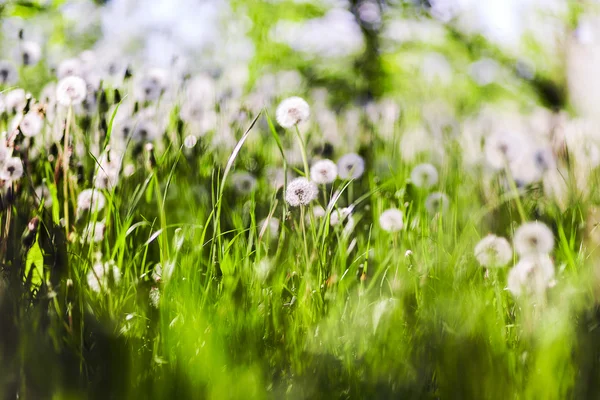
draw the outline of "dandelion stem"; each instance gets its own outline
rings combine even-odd
[[[304,142],[300,133],[297,125],[296,124],[295,129],[296,135],[300,145],[300,148],[302,157],[305,176],[308,180],[309,176],[309,170],[306,150]]]
[[[309,270],[309,266],[310,262],[309,257],[307,239],[306,235],[305,222],[305,207],[302,205],[300,208],[301,214],[301,218],[300,218],[302,234],[303,236],[304,248],[306,263],[307,271]]]
[[[69,106],[67,111],[66,128],[65,126],[64,142],[62,159],[63,177],[64,212],[65,226],[65,232],[68,241],[69,229],[69,216],[68,193],[68,180],[69,158],[69,152],[68,148],[69,144],[69,140],[70,126],[72,114],[72,106]]]

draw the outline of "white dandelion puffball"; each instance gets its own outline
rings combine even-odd
[[[270,218],[262,220],[259,224],[259,233],[264,232],[265,235],[273,239],[277,238],[279,232],[280,224],[280,220],[274,217],[270,217]]]
[[[296,97],[291,97],[284,100],[280,103],[276,110],[276,119],[280,126],[284,128],[290,128],[309,119],[310,113],[310,108],[307,102],[302,98],[295,96]]]
[[[292,176],[288,171],[287,175],[283,168],[267,167],[265,175],[267,180],[272,188],[277,190],[284,186],[284,182],[292,180]]]
[[[58,65],[57,70],[57,79],[63,79],[67,77],[74,76],[81,76],[83,73],[83,67],[82,63],[78,58],[73,58],[64,60]]]
[[[554,244],[554,235],[548,226],[543,223],[535,221],[522,224],[515,232],[513,241],[516,252],[521,256],[540,254],[548,254],[553,250]]]
[[[323,207],[319,205],[315,205],[313,208],[313,215],[315,219],[317,219],[325,217],[326,213],[326,211]],[[307,217],[309,217],[308,214]],[[311,218],[306,218],[309,219]]]
[[[37,64],[40,60],[42,56],[42,51],[41,47],[37,42],[29,41],[23,41],[20,46],[19,55],[20,61],[23,65],[28,66],[33,66]]]
[[[155,308],[158,308],[160,301],[160,295],[161,297],[160,291],[158,287],[152,287],[149,292],[149,301],[151,306]]]
[[[106,291],[109,287],[109,283],[119,284],[121,275],[119,268],[111,261],[103,263],[102,261],[98,260],[94,264],[91,270],[87,274],[86,278],[89,288],[95,292]]]
[[[35,200],[37,204],[40,204],[43,199],[44,205],[44,207],[48,208],[52,206],[53,199],[50,191],[46,185],[40,185],[36,187],[35,192]]]
[[[291,181],[286,188],[285,199],[288,204],[293,207],[309,205],[308,204],[318,196],[318,188],[316,184],[303,177],[299,177]]]
[[[67,76],[59,81],[56,87],[56,99],[59,104],[65,106],[77,105],[82,103],[85,99],[87,95],[87,86],[85,81],[81,78],[77,76]]]
[[[438,173],[436,168],[432,164],[426,163],[415,166],[411,172],[410,177],[413,184],[417,187],[427,189],[432,187],[437,184],[438,180]]]
[[[384,231],[391,232],[396,232],[402,230],[404,226],[403,217],[403,213],[398,209],[394,208],[390,208],[382,212],[379,218],[379,223],[381,227]]]
[[[254,268],[254,274],[255,272],[257,278],[262,282],[264,282],[268,277],[273,268],[273,263],[267,258],[263,258],[257,263],[256,264]]]
[[[428,196],[425,202],[425,206],[428,212],[432,214],[435,214],[439,212],[443,213],[446,212],[449,207],[450,200],[446,194],[442,192],[434,192]]]
[[[104,221],[97,221],[95,222],[91,222],[87,225],[84,228],[81,235],[81,240],[82,244],[91,243],[97,243],[101,242],[104,238],[104,234],[106,229],[106,225]]]
[[[144,119],[137,122],[134,127],[132,134],[132,140],[139,142],[152,142],[156,140],[160,137],[162,133],[157,125],[153,122],[149,120]]]
[[[0,165],[1,165],[7,160],[11,157],[12,152],[12,148],[8,147],[4,139],[0,137]]]
[[[23,117],[19,124],[19,128],[22,134],[27,137],[33,137],[39,134],[42,129],[44,122],[42,115],[38,112],[30,111]]]
[[[554,284],[554,280],[555,274],[554,265],[551,259],[548,255],[538,255],[536,256],[529,256],[522,259],[510,270],[507,280],[507,288],[514,296],[529,295],[540,295],[544,293],[546,289]]]
[[[495,169],[502,169],[508,166],[512,162],[522,156],[526,151],[527,143],[523,136],[515,133],[499,132],[486,138],[484,148],[485,157],[490,166]]]
[[[332,183],[336,178],[338,169],[336,164],[332,161],[328,159],[324,159],[315,162],[312,166],[310,170],[310,174],[311,180],[318,184],[325,184]]]
[[[105,197],[99,190],[95,189],[84,189],[79,195],[77,199],[77,213],[90,210],[93,212],[100,211],[104,208],[106,201]]]
[[[187,136],[186,136],[183,143],[186,148],[189,149],[193,148],[197,144],[198,140],[196,136],[191,134]]]
[[[27,103],[27,94],[24,89],[20,88],[11,90],[4,95],[4,101],[5,109],[7,113],[15,113],[23,111]]]
[[[479,241],[474,250],[475,256],[478,262],[485,267],[504,267],[509,263],[513,255],[512,247],[506,239],[492,234],[490,234]]]
[[[11,62],[4,60],[0,60],[0,85],[10,85],[14,84],[18,81],[19,77],[18,72],[15,66]]]
[[[120,166],[108,163],[107,164],[98,169],[97,173],[94,178],[93,184],[96,189],[106,189],[110,190],[116,187],[117,183],[119,182],[120,170]]]
[[[351,216],[351,208],[345,207],[344,208],[333,210],[330,215],[330,226],[335,226],[340,224],[347,220],[350,222],[352,217]]]
[[[237,172],[232,175],[231,181],[236,192],[242,195],[247,195],[251,193],[256,190],[257,186],[257,179],[251,174],[247,172]]]
[[[14,181],[19,179],[23,174],[24,168],[21,159],[17,157],[9,157],[0,168],[0,179],[7,181]]]
[[[338,174],[341,179],[356,179],[360,178],[363,174],[365,170],[365,163],[362,157],[355,153],[348,153],[340,158],[337,163],[338,167]]]
[[[143,101],[154,101],[158,100],[168,87],[169,81],[169,73],[167,70],[160,68],[153,68],[146,72],[137,83],[135,88],[136,94],[136,98]]]

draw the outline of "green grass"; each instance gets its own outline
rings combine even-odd
[[[377,89],[402,107],[389,138],[350,94],[368,84],[357,67],[323,72],[282,45],[273,45],[267,35],[277,16],[293,19],[321,16],[321,8],[234,1],[235,10],[246,11],[255,24],[250,34],[258,49],[250,67],[250,87],[265,70],[299,69],[310,87],[323,85],[331,89],[331,103],[341,111],[358,108],[360,115],[354,149],[342,138],[331,159],[355,149],[366,160],[366,173],[357,180],[339,180],[321,189],[317,201],[303,209],[289,207],[284,200],[284,188],[271,188],[267,167],[278,166],[298,177],[305,167],[286,159],[284,150],[298,146],[296,132],[282,130],[274,120],[276,102],[242,121],[225,121],[238,146],[213,148],[209,141],[221,132],[211,132],[190,149],[185,148],[174,103],[165,134],[152,152],[130,143],[124,163],[136,166],[132,176],[122,176],[116,188],[102,191],[108,203],[101,212],[75,215],[77,194],[91,187],[101,165],[91,150],[94,144],[106,149],[112,134],[114,114],[74,117],[70,133],[85,149],[82,156],[73,156],[67,184],[58,165],[62,148],[40,147],[41,157],[27,162],[25,175],[13,185],[15,199],[2,192],[0,222],[0,398],[31,399],[247,399],[357,399],[557,399],[597,397],[600,368],[599,304],[596,225],[598,173],[590,172],[588,197],[571,184],[565,205],[545,195],[542,182],[517,193],[514,182],[506,187],[503,171],[489,180],[485,166],[467,167],[457,137],[425,106],[448,103],[458,132],[485,105],[499,108],[508,101],[526,114],[540,103],[535,85],[512,76],[506,82],[481,88],[465,77],[468,63],[488,52],[506,66],[515,61],[477,39],[466,44],[450,34],[444,46],[405,45],[381,55],[384,87]],[[509,268],[485,271],[476,260],[473,247],[490,232],[510,239],[522,221],[543,220],[553,231],[556,284],[537,299],[515,298],[506,288]],[[430,50],[446,54],[458,79],[445,86],[423,81],[411,62]],[[432,141],[430,151],[410,155],[399,150],[403,136],[417,126],[443,135],[443,140]],[[420,162],[434,162],[441,178],[432,189],[417,188],[410,180],[411,169]],[[21,71],[22,84],[36,95],[51,76],[45,64]],[[107,278],[96,292],[88,280],[98,258],[119,267],[118,279]],[[404,211],[404,230],[386,233],[377,222],[382,211],[393,207]],[[306,94],[313,111],[306,148],[311,160],[324,134],[315,120],[319,110]],[[232,173],[250,171],[259,180],[252,194],[240,194],[231,183]],[[353,205],[353,230],[328,224],[330,213]],[[431,213],[424,207],[428,195],[437,190],[449,195],[447,211]],[[85,227],[102,221],[107,224],[102,240],[89,244],[81,240]],[[35,186],[45,182],[54,202],[49,209],[36,203]],[[577,170],[569,155],[557,159],[573,182]],[[261,227],[265,217],[281,221],[277,233]],[[103,117],[109,130],[103,140],[96,129]],[[312,216],[317,203],[328,211],[325,219]],[[335,115],[341,131],[348,128],[342,112]],[[28,16],[29,8],[19,4],[13,13]],[[11,118],[3,114],[0,131],[8,129]],[[158,289],[161,298],[155,308],[151,299]],[[62,227],[66,209],[71,227]],[[32,231],[27,225],[34,219],[40,223]]]

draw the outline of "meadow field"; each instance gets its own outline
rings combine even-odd
[[[555,0],[496,1],[448,0],[53,0],[9,1],[0,2],[0,399],[587,399],[600,398],[600,74],[600,2]]]

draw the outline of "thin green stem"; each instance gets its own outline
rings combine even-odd
[[[64,200],[63,204],[64,208],[65,230],[66,236],[68,241],[69,231],[69,224],[68,185],[69,155],[69,141],[70,127],[72,115],[72,106],[69,106],[67,112],[67,118],[64,137],[63,154],[62,158],[63,180],[63,192]]]
[[[309,178],[310,174],[309,166],[308,165],[308,161],[305,144],[300,133],[297,125],[296,124],[295,129],[296,135],[299,143],[302,157],[304,170],[306,179],[307,178]]]

